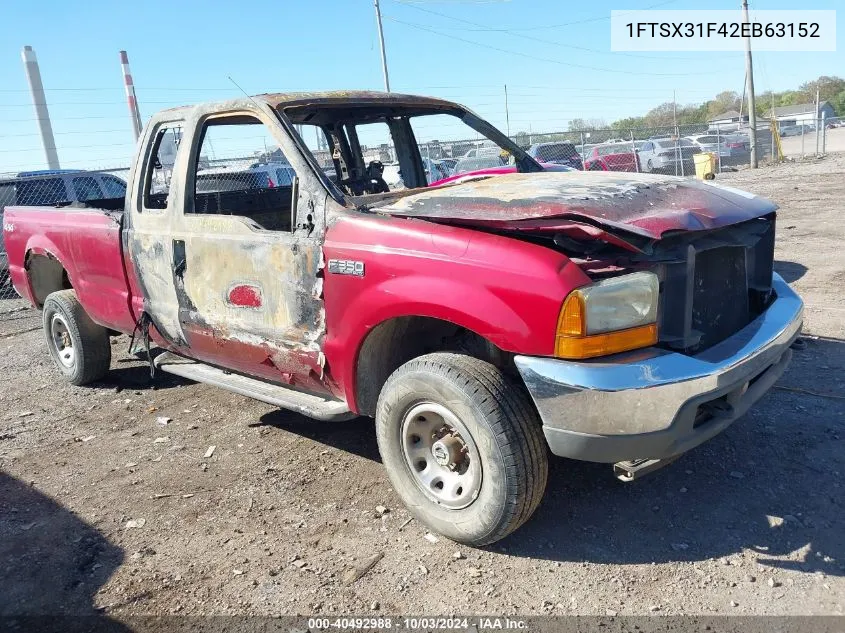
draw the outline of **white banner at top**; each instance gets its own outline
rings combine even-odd
[[[749,23],[744,23],[741,10],[612,10],[611,15],[611,51],[744,51],[746,38],[750,36],[752,51],[807,51],[836,52],[836,10],[755,10],[751,14]]]

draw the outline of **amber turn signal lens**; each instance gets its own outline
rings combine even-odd
[[[584,298],[577,289],[569,295],[565,301],[559,316],[557,331],[558,336],[565,336],[580,337],[586,335],[586,312]]]
[[[657,324],[649,324],[643,326],[612,332],[588,336],[572,336],[562,335],[560,328],[556,341],[555,355],[560,358],[571,359],[584,359],[608,355],[644,347],[655,344],[658,339]],[[563,312],[559,318],[563,321]]]

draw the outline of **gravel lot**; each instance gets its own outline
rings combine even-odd
[[[794,136],[786,137],[781,139],[784,155],[788,157],[799,157],[803,155],[808,156],[816,154],[816,131],[808,132],[802,136]],[[845,128],[825,129],[824,136],[824,144],[826,152],[845,152]],[[818,142],[822,144],[821,137]],[[761,134],[767,134],[765,131]],[[769,146],[772,142],[769,140]]]
[[[474,550],[432,538],[403,510],[382,472],[371,422],[318,423],[214,388],[164,376],[150,383],[147,365],[126,353],[127,338],[114,340],[113,372],[96,388],[74,388],[61,381],[48,359],[38,315],[26,310],[0,315],[0,524],[0,613],[107,613],[116,617],[140,614],[483,613],[538,614],[842,614],[845,603],[845,441],[845,302],[845,156],[724,175],[717,181],[768,196],[780,204],[776,269],[805,297],[807,342],[778,386],[754,410],[720,436],[645,479],[626,485],[613,479],[610,467],[553,459],[546,500],[528,525],[490,549]],[[354,583],[350,576],[373,560],[380,559]],[[0,313],[15,308],[20,302],[0,300]]]

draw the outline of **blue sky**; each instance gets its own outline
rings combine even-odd
[[[381,89],[383,84],[372,0],[285,0],[267,3],[236,3],[211,0],[122,2],[44,0],[4,4],[0,53],[0,172],[42,168],[43,158],[20,55],[23,45],[32,45],[38,56],[63,168],[99,168],[128,164],[134,148],[117,51],[127,49],[143,117],[161,108],[204,100],[233,98],[241,94],[226,77],[230,75],[248,92],[352,88]],[[614,119],[642,113],[677,94],[678,103],[700,103],[723,89],[743,90],[744,62],[740,53],[610,53],[608,20],[611,9],[698,9],[702,3],[691,0],[621,0],[592,2],[553,0],[381,0],[392,90],[435,95],[462,102],[505,129],[504,84],[508,85],[511,132],[563,130],[572,118]],[[836,53],[760,53],[755,56],[756,90],[785,90],[822,74],[845,75],[845,55],[840,44]],[[842,9],[840,0],[754,0],[751,9]],[[718,9],[738,9],[740,0],[712,0],[709,6]],[[837,17],[838,32],[843,32],[843,9]]]

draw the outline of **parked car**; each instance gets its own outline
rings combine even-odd
[[[443,158],[435,162],[442,167],[442,169],[447,175],[451,175],[454,171],[459,159],[453,158]]]
[[[637,154],[629,141],[628,143],[607,144],[595,146],[584,161],[584,169],[596,171],[623,171],[634,172],[639,171],[638,165]]]
[[[725,136],[724,145],[730,150],[732,156],[738,153],[746,153],[750,152],[750,140],[747,134],[732,133]]]
[[[197,191],[235,191],[247,189],[257,189],[281,187],[288,187],[292,185],[295,173],[288,163],[255,163],[247,165],[235,165],[198,170],[196,175]]]
[[[460,175],[469,172],[474,172],[480,170],[500,167],[506,164],[499,155],[470,158],[462,158],[457,162],[451,175]]]
[[[582,158],[579,154],[574,144],[567,142],[547,142],[532,144],[528,150],[528,155],[539,162],[561,164],[580,170],[584,169]]]
[[[687,139],[683,138],[678,139],[664,138],[646,141],[638,151],[639,161],[642,171],[647,173],[652,172],[666,173],[676,175],[688,175],[694,173],[694,166],[693,155],[701,151],[698,145]]]
[[[111,198],[124,198],[126,190],[126,181],[107,173],[78,170],[41,170],[21,172],[12,177],[0,179],[0,226],[3,226],[4,209],[8,206],[31,206],[65,204]],[[0,296],[9,282],[7,257],[2,237],[0,237]]]
[[[422,157],[423,165],[427,180],[430,183],[443,179],[449,176],[449,172],[446,168],[440,161],[436,161],[426,157]]]
[[[731,149],[727,143],[727,136],[706,134],[696,135],[684,137],[692,142],[699,148],[701,152],[712,152],[723,157],[729,157],[731,154]]]
[[[26,206],[49,205],[113,198],[124,198],[126,190],[126,182],[120,178],[109,173],[79,170],[42,170],[22,172],[11,178],[0,179],[0,190],[5,190],[6,194],[0,194],[0,199],[7,200],[8,206]]]
[[[19,293],[42,311],[46,346],[57,370],[73,385],[96,383],[110,370],[111,335],[133,334],[138,342],[160,347],[149,358],[154,368],[325,420],[373,416],[381,461],[400,499],[423,525],[458,542],[476,546],[498,541],[525,523],[540,504],[546,484],[549,454],[613,465],[620,479],[635,480],[718,434],[742,416],[783,375],[802,324],[802,301],[773,270],[776,205],[756,196],[694,180],[615,172],[550,172],[490,124],[454,102],[398,94],[346,91],[337,93],[270,94],[167,110],[152,117],[139,140],[131,183],[121,207],[88,202],[72,213],[50,206],[5,208],[4,231],[12,280]],[[231,137],[243,126],[263,128],[287,150],[296,186],[198,192],[195,156],[218,125]],[[449,112],[463,138],[478,135],[497,145],[516,172],[429,188],[409,121]],[[293,132],[296,126],[350,131],[389,118],[405,190],[387,192],[372,170],[359,174],[364,157],[357,142],[334,147],[337,177],[332,183]],[[157,189],[160,139],[176,124],[182,129],[173,175],[166,188]],[[344,475],[329,470],[312,474],[340,486]]]
[[[783,137],[796,136],[800,136],[809,132],[814,131],[814,127],[804,124],[795,125],[785,126],[780,129],[780,136]]]
[[[0,227],[4,226],[4,213],[6,205],[11,205],[15,203],[15,190],[13,186],[4,186],[0,181]],[[7,256],[2,235],[0,235],[0,296],[5,288],[9,285],[8,266]]]
[[[484,143],[471,149],[461,156],[461,158],[469,158],[484,157],[497,156],[501,150],[498,145],[488,143]]]
[[[472,171],[468,171],[461,173],[456,173],[442,180],[430,184],[430,186],[438,186],[462,182],[482,178],[507,174],[517,173],[518,169],[516,165],[503,165],[483,168]],[[554,172],[562,172],[573,171],[573,168],[563,165],[548,163],[540,163],[543,171]]]

